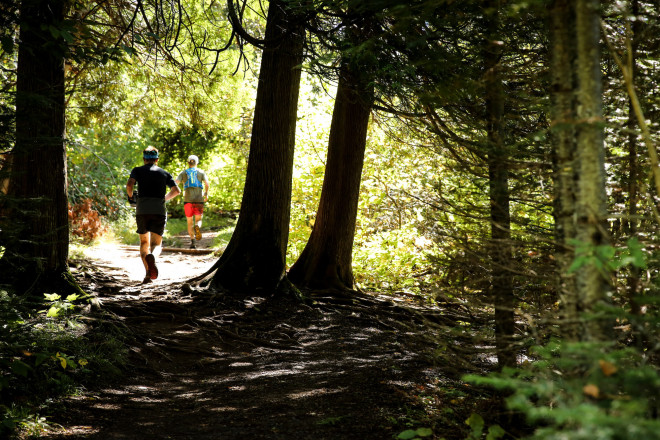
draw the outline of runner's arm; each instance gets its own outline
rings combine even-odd
[[[165,201],[171,200],[173,198],[179,195],[181,192],[180,188],[175,183],[175,185],[171,187],[169,192],[167,193],[165,197]]]
[[[131,177],[131,178],[128,179],[126,186],[126,191],[129,198],[132,198],[133,196],[134,188],[136,181],[135,179]]]
[[[205,202],[208,201],[209,184],[207,180],[205,179],[203,182],[205,188],[204,195],[204,200]]]

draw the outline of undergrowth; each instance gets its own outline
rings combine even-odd
[[[528,352],[528,359],[516,368],[505,368],[501,371],[484,376],[471,375],[464,377],[468,382],[498,391],[503,398],[507,411],[525,418],[530,432],[523,438],[553,440],[619,440],[660,439],[660,346],[657,342],[660,334],[660,316],[657,306],[660,301],[658,281],[654,279],[648,285],[645,293],[634,298],[635,303],[642,304],[638,313],[619,306],[627,299],[616,292],[611,299],[612,304],[602,304],[590,312],[581,314],[581,325],[587,326],[596,321],[605,330],[598,336],[575,341],[559,337],[537,342]],[[632,239],[623,247],[600,246],[595,249],[579,246],[573,265],[574,270],[588,264],[619,271],[629,266],[657,273],[657,255],[644,252],[637,240]]]
[[[7,290],[0,289],[0,401],[0,438],[13,438],[19,431],[33,436],[46,427],[48,408],[59,398],[76,393],[79,389],[97,383],[105,382],[120,375],[127,354],[123,342],[125,336],[113,326],[101,323],[85,324],[91,320],[83,319],[85,300],[74,295],[62,299],[58,294],[44,294],[44,302],[37,304],[29,302]]]

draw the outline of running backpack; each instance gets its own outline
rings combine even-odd
[[[197,168],[188,168],[187,170],[186,168],[187,179],[185,183],[184,184],[184,189],[191,188],[191,187],[202,188],[202,184],[198,178],[198,172]]]

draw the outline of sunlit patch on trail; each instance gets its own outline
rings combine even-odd
[[[321,395],[334,394],[342,392],[346,388],[342,387],[342,388],[329,389],[325,388],[319,388],[300,392],[296,393],[288,394],[287,397],[294,400],[306,398],[319,396]]]

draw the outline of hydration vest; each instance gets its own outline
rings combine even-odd
[[[197,168],[189,168],[185,170],[187,175],[187,179],[185,183],[184,184],[184,189],[190,188],[192,187],[201,188],[203,187],[202,183],[198,178],[198,172]]]

